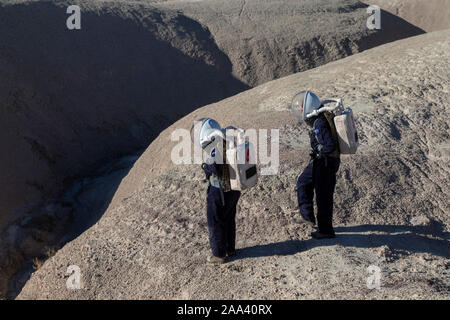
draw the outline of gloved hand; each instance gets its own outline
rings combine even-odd
[[[209,158],[204,162],[206,163],[202,163],[201,167],[205,173],[206,175],[206,179],[209,179],[210,176],[214,174],[215,175],[219,176],[221,174],[219,165],[218,165],[215,163],[213,158]]]
[[[311,159],[314,160],[320,159],[324,158],[324,155],[319,152],[317,152],[313,150],[309,152],[311,153],[309,154]]]

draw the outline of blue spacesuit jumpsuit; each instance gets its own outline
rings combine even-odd
[[[235,249],[236,227],[235,220],[236,212],[236,208],[241,192],[232,190],[224,193],[220,188],[214,186],[210,183],[207,190],[207,220],[208,224],[210,245],[213,255],[217,257],[224,257],[228,254],[234,253]],[[203,164],[202,167],[206,175],[206,179],[210,179],[212,175],[217,178],[222,176],[222,171],[223,165],[214,163],[212,164]]]
[[[336,183],[336,174],[339,168],[340,162],[337,143],[333,137],[327,120],[323,114],[320,114],[314,122],[313,128],[310,133],[310,140],[312,149],[310,162],[298,179],[297,184],[297,188],[298,202],[300,213],[303,217],[307,217],[311,221],[315,221],[314,214],[313,203],[314,191],[316,195],[317,217],[318,232],[334,236],[334,230],[332,225],[333,207],[333,196]]]

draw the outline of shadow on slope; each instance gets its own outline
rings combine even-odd
[[[372,30],[369,36],[362,39],[356,42],[360,51],[366,50],[383,44],[406,38],[426,33],[424,30],[412,24],[400,17],[382,9],[381,8],[380,17],[380,25],[381,29],[377,30],[377,29]],[[370,7],[365,4],[361,4],[362,7],[367,8]],[[366,17],[370,17],[368,13]]]
[[[55,243],[48,243],[51,249],[55,250],[74,239],[91,227],[99,220],[106,210],[115,192],[122,180],[127,174],[141,154],[141,152],[134,155],[122,157],[114,160],[102,166],[94,175],[77,179],[64,193],[59,200],[66,207],[71,207],[70,224],[64,230],[64,234],[60,234],[55,239]],[[32,259],[28,259],[23,264],[19,271],[15,273],[9,282],[8,292],[6,296],[10,299],[15,298],[20,292],[22,288],[29,279],[34,271],[34,263]],[[39,232],[39,227],[32,223],[33,219],[24,226],[34,232]],[[45,247],[43,253],[37,257],[40,261],[44,261],[51,256],[45,253]]]
[[[392,251],[399,254],[418,253],[427,253],[450,259],[450,253],[448,249],[450,244],[448,232],[442,232],[442,225],[436,222],[432,227],[392,225],[368,225],[341,227],[335,227],[337,237],[335,239],[317,240],[313,239],[305,240],[291,240],[239,249],[238,256],[232,260],[251,258],[256,258],[260,257],[293,255],[317,247],[339,245],[346,247],[367,248],[375,248],[386,245]],[[433,236],[433,239],[427,236]]]

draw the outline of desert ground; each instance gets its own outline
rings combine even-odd
[[[162,132],[138,160],[120,186],[115,196],[122,198],[115,207],[108,210],[97,223],[73,241],[67,244],[34,273],[19,295],[18,299],[173,299],[177,298],[198,299],[303,299],[372,299],[377,298],[400,299],[449,299],[449,270],[448,178],[449,170],[449,152],[448,145],[449,111],[445,102],[449,97],[449,30],[414,37],[378,47],[326,65],[267,83],[217,103],[200,108]],[[169,160],[172,143],[170,134],[176,127],[189,129],[193,120],[204,116],[212,116],[224,125],[232,124],[246,128],[280,128],[280,166],[278,174],[261,177],[258,186],[245,192],[240,200],[238,218],[238,255],[231,262],[219,267],[205,265],[205,258],[209,250],[205,214],[205,185],[199,165],[173,165]],[[318,241],[309,239],[309,227],[297,223],[296,201],[294,189],[296,177],[308,161],[305,126],[297,123],[285,106],[298,89],[306,86],[324,97],[339,96],[357,112],[357,123],[363,144],[357,155],[343,158],[335,197],[335,222],[338,235],[336,239]],[[84,286],[79,290],[68,290],[66,269],[70,265],[80,266]],[[370,265],[379,266],[382,274],[380,289],[369,290],[366,285]]]
[[[369,30],[366,26],[368,1],[270,1],[266,0],[226,1],[70,1],[82,8],[82,30],[68,32],[65,26],[67,1],[0,0],[0,76],[1,144],[6,151],[0,155],[0,297],[26,299],[270,299],[449,299],[449,205],[448,201],[449,153],[449,10],[444,1],[373,1],[382,8],[382,30]],[[213,117],[222,124],[259,129],[280,129],[280,165],[276,175],[262,176],[256,187],[243,193],[238,208],[238,256],[220,268],[204,264],[209,251],[205,210],[206,185],[199,165],[174,165],[170,160],[172,132],[178,128],[189,129],[196,118]],[[322,97],[340,97],[355,110],[361,145],[356,155],[342,158],[335,198],[336,239],[322,241],[310,240],[309,228],[297,222],[295,179],[309,160],[307,128],[292,116],[286,106],[296,92],[308,88]],[[67,290],[67,268],[71,264],[81,267],[83,289]],[[368,267],[375,265],[381,269],[381,289],[367,289]]]

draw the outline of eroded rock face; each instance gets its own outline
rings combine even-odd
[[[447,198],[449,166],[449,96],[450,29],[416,37],[381,46],[327,65],[270,82],[217,103],[198,109],[162,132],[136,163],[116,193],[116,205],[109,208],[99,222],[76,239],[66,245],[33,274],[17,298],[24,299],[102,299],[195,298],[199,299],[328,298],[428,298],[449,299],[448,249],[449,209]],[[205,212],[205,184],[201,183],[203,176],[198,165],[174,166],[169,160],[172,147],[171,134],[175,128],[189,129],[194,119],[211,115],[224,126],[231,124],[245,128],[280,128],[280,166],[278,174],[261,178],[258,186],[244,193],[239,201],[237,258],[217,269],[204,264],[209,250]],[[296,223],[296,196],[294,190],[296,178],[308,161],[308,145],[302,141],[308,128],[298,124],[285,107],[293,95],[302,88],[309,88],[321,97],[342,97],[345,104],[354,107],[362,145],[356,155],[342,158],[335,195],[335,220],[337,239],[318,241],[309,239],[309,229]],[[82,276],[82,290],[67,290],[65,275],[68,265],[79,265]],[[369,265],[379,266],[382,274],[381,290],[370,290],[366,285]]]
[[[306,70],[388,42],[423,33],[421,29],[386,11],[381,11],[382,29],[375,32],[368,29],[366,23],[369,16],[367,9],[368,5],[356,0],[348,1],[307,0],[299,1],[245,0],[204,0],[202,1],[161,1],[158,6],[162,8],[177,9],[208,27],[220,48],[225,52],[232,62],[234,75],[250,86],[254,86],[297,72]]]
[[[10,152],[2,155],[2,185],[6,192],[1,192],[2,215],[27,200],[36,200],[61,186],[64,179],[89,173],[93,166],[106,159],[122,154],[132,152],[146,145],[168,124],[199,106],[241,91],[247,87],[231,76],[231,62],[215,45],[210,33],[198,23],[180,14],[144,7],[111,5],[107,7],[93,4],[83,7],[83,30],[69,31],[65,26],[65,6],[46,2],[34,2],[27,4],[1,6],[1,55],[2,143]]]

